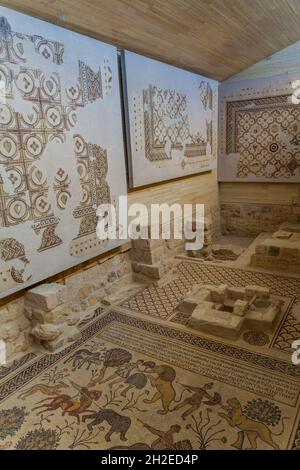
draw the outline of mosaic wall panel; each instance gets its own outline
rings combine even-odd
[[[300,105],[293,102],[292,96],[298,88],[293,88],[293,82],[300,78],[295,73],[265,78],[229,82],[220,86],[220,142],[219,181],[262,182],[288,182],[295,183],[300,182]]]
[[[126,176],[124,162],[117,59],[117,52],[115,48],[94,40],[4,8],[0,8],[0,209],[0,298],[114,247],[120,242],[100,242],[96,236],[96,208],[102,202],[115,201],[119,194],[126,194]]]
[[[123,69],[125,78],[124,85],[127,108],[127,127],[129,146],[130,168],[130,181],[132,188],[160,181],[210,170],[216,165],[217,139],[217,82],[213,81],[192,73],[125,51],[122,56]]]

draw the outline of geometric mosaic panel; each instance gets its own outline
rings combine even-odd
[[[117,200],[119,194],[126,194],[126,179],[123,146],[118,75],[117,51],[114,47],[4,8],[0,8],[0,125],[0,298],[117,246],[120,242],[100,242],[96,236],[96,210],[99,204]]]
[[[220,129],[221,141],[221,149],[219,163],[219,176],[221,181],[294,182],[300,182],[300,105],[292,102],[292,95],[294,91],[292,87],[293,76],[289,74],[276,79],[271,77],[266,80],[258,79],[224,84],[220,87],[221,117]]]
[[[218,83],[200,76],[136,54],[125,51],[122,56],[123,70],[125,78],[124,84],[127,109],[126,122],[129,139],[130,172],[131,186],[134,187],[169,179],[210,170],[215,166],[217,147],[217,107]]]

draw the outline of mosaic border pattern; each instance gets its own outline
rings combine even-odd
[[[99,318],[94,322],[86,327],[83,331],[80,339],[65,349],[55,354],[46,354],[31,363],[25,368],[10,378],[0,386],[0,401],[5,399],[24,385],[33,379],[41,373],[76,349],[86,341],[100,332],[105,326],[114,321],[132,326],[146,332],[157,334],[173,340],[177,340],[210,352],[220,354],[235,360],[239,360],[249,364],[280,373],[295,379],[300,379],[300,368],[289,362],[239,348],[214,340],[208,339],[183,330],[174,328],[168,325],[155,323],[143,319],[139,319],[116,311],[110,311]]]

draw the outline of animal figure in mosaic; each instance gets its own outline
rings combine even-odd
[[[145,362],[145,364],[143,360],[139,360],[135,362],[130,362],[120,366],[116,369],[114,373],[99,383],[102,384],[109,382],[109,388],[112,389],[114,385],[122,383],[126,385],[125,389],[121,392],[121,396],[126,397],[128,391],[134,388],[138,390],[142,390],[146,386],[147,382],[147,376],[145,373],[145,369],[150,365],[156,365],[151,362]],[[140,367],[144,366],[143,371]]]
[[[143,363],[145,362],[143,361],[137,361],[137,368],[136,366],[137,371],[127,377],[125,381],[126,388],[120,393],[121,396],[126,397],[128,392],[133,388],[137,389],[138,390],[142,390],[146,386],[148,379],[146,374],[145,373],[145,369],[142,373],[139,368],[140,365],[144,365],[144,366],[148,367],[149,364],[152,365],[152,362]]]
[[[125,364],[129,363],[132,358],[132,354],[125,349],[117,348],[113,348],[105,351],[103,359],[103,366],[98,375],[93,380],[90,385],[93,386],[103,383],[106,371],[108,367],[117,368],[121,368]],[[107,380],[109,380],[113,377],[111,377]]]
[[[39,383],[40,384],[36,384],[20,393],[18,397],[19,398],[24,400],[26,398],[35,394],[36,393],[41,393],[45,395],[53,396],[59,394],[61,391],[61,389],[69,387],[69,385],[68,385],[63,382],[56,383],[58,384],[52,386]]]
[[[93,427],[98,425],[106,421],[110,426],[109,430],[105,436],[105,441],[110,442],[113,433],[119,433],[121,441],[127,441],[126,434],[129,429],[131,425],[131,418],[129,417],[123,416],[111,409],[102,409],[97,412],[93,412],[92,414],[83,416],[82,420],[84,423],[87,419],[92,420],[87,426],[88,430],[92,431]],[[103,426],[100,430],[104,430]]]
[[[155,365],[146,369],[146,372],[150,374],[157,374],[156,377],[150,376],[150,382],[152,387],[156,388],[156,392],[154,394],[151,399],[143,399],[144,403],[151,404],[161,400],[163,409],[158,411],[159,414],[167,414],[170,410],[170,405],[173,401],[175,397],[175,390],[173,386],[173,383],[176,377],[176,372],[171,366],[163,364],[164,365]]]
[[[62,417],[67,413],[69,416],[73,416],[77,418],[77,423],[80,424],[80,415],[83,413],[94,413],[94,410],[89,409],[95,399],[97,401],[102,395],[101,391],[94,390],[90,390],[86,387],[81,387],[73,382],[71,382],[73,386],[79,390],[79,399],[72,398],[71,396],[63,394],[57,396],[52,399],[48,403],[44,403],[49,397],[38,402],[42,404],[32,408],[33,411],[39,409],[38,415],[48,411],[53,411],[58,409],[62,409]]]
[[[89,370],[92,364],[99,365],[102,363],[103,357],[103,353],[101,352],[92,352],[87,349],[81,349],[77,351],[72,355],[65,361],[64,360],[64,364],[71,362],[72,362],[72,365],[73,371],[80,369],[85,365],[87,365],[87,370]]]
[[[224,418],[231,427],[239,429],[237,440],[232,446],[240,450],[243,448],[245,437],[249,439],[250,446],[249,450],[253,450],[257,449],[257,439],[260,438],[265,443],[269,444],[274,450],[279,450],[278,444],[274,442],[273,437],[282,435],[284,431],[284,423],[282,418],[282,428],[281,432],[276,434],[270,430],[270,428],[264,423],[248,417],[243,410],[241,404],[237,398],[235,397],[227,400],[228,406],[221,406],[228,413],[219,413],[220,417]]]
[[[197,387],[186,385],[181,384],[185,389],[191,391],[192,395],[188,397],[174,407],[172,411],[178,410],[186,406],[190,406],[182,415],[182,419],[184,420],[191,414],[197,410],[201,405],[203,403],[210,406],[213,406],[221,403],[221,396],[217,393],[212,397],[207,391],[213,388],[214,383],[208,383],[201,387]],[[207,401],[203,401],[206,397]]]
[[[116,384],[120,383],[127,379],[135,369],[138,369],[140,365],[144,362],[143,360],[139,360],[136,362],[129,362],[122,365],[118,367],[117,368],[114,373],[105,379],[100,382],[99,383],[103,384],[110,381],[109,386],[111,388]]]
[[[177,424],[171,426],[167,431],[159,430],[153,427],[146,423],[145,423],[138,419],[143,425],[146,429],[156,436],[156,438],[151,445],[151,450],[192,450],[192,446],[189,440],[175,442],[174,435],[180,432],[181,426]]]

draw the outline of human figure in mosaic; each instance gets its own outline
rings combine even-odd
[[[194,412],[200,407],[202,403],[212,406],[220,403],[221,399],[219,394],[215,393],[213,398],[207,391],[212,389],[214,383],[208,383],[201,387],[196,387],[189,385],[182,385],[193,394],[174,407],[172,411],[178,410],[186,406],[190,406],[182,415],[182,419],[185,420],[188,416]],[[209,401],[202,401],[206,398]]]

